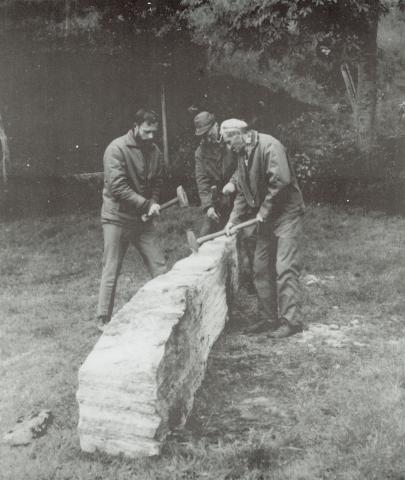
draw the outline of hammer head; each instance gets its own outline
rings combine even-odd
[[[184,189],[181,185],[179,186],[178,186],[176,191],[177,195],[178,203],[180,208],[188,207],[189,205],[188,198]]]
[[[199,245],[196,237],[192,230],[187,230],[187,238],[190,249],[195,253],[198,253],[199,249]]]

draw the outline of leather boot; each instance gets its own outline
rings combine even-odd
[[[246,328],[243,332],[249,335],[250,334],[257,334],[261,333],[270,332],[276,329],[279,325],[278,323],[273,320],[265,320],[263,319],[251,326]]]
[[[269,332],[267,336],[271,338],[278,339],[288,337],[297,333],[299,333],[303,331],[303,325],[299,323],[300,324],[292,324],[287,321],[284,321],[278,328],[273,331]]]

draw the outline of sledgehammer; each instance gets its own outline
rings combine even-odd
[[[226,233],[225,229],[224,229],[217,232],[210,234],[204,236],[197,239],[195,235],[191,230],[187,230],[187,237],[188,243],[191,249],[194,253],[198,253],[200,245],[206,242],[225,235]],[[254,225],[256,225],[258,221],[254,218],[246,221],[234,226],[230,230],[232,235],[233,234],[242,229]]]
[[[164,203],[160,206],[160,210],[164,210],[177,203],[180,208],[184,208],[189,206],[188,198],[186,193],[183,187],[181,185],[177,187],[176,192],[176,197]],[[147,214],[143,214],[142,219],[145,223],[150,218]]]

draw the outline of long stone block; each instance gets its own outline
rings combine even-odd
[[[79,386],[77,394],[80,415],[78,428],[82,450],[88,452],[97,450],[111,454],[123,454],[129,457],[138,457],[159,454],[161,445],[170,430],[184,424],[192,408],[195,394],[203,379],[210,350],[223,329],[228,317],[228,304],[238,285],[238,258],[235,238],[219,238],[202,246],[198,254],[190,256],[176,263],[171,271],[148,282],[113,318],[79,371]]]

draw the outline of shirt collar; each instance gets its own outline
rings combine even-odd
[[[250,133],[250,139],[251,139],[250,143],[246,145],[243,154],[242,152],[242,157],[246,166],[248,166],[249,160],[259,141],[259,139],[258,132],[254,130],[250,130],[249,135]]]
[[[256,147],[258,143],[259,139],[258,132],[254,130],[251,130],[250,132],[251,140],[250,144],[247,145],[246,150],[247,155],[249,156]]]
[[[133,129],[130,129],[126,135],[125,142],[127,146],[132,147],[140,148],[141,147],[137,144]]]

